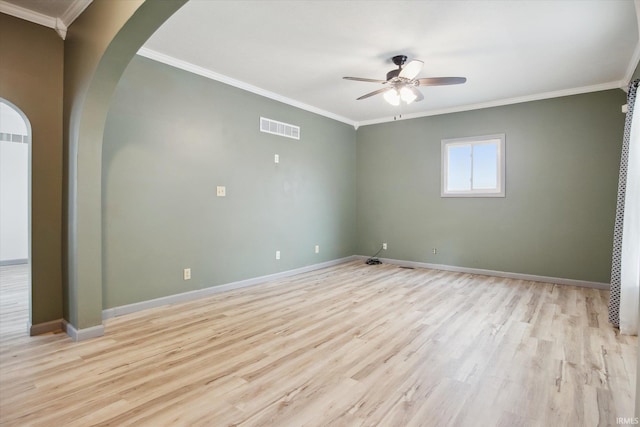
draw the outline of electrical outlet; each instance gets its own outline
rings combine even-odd
[[[191,278],[191,269],[189,268],[185,268],[183,271],[183,280],[190,280]]]
[[[280,260],[280,252],[278,249],[275,253],[275,258],[276,260]]]
[[[316,254],[320,252],[320,248],[319,245],[315,245],[315,252]]]
[[[382,249],[385,250],[387,250],[387,243],[383,243],[382,245]]]
[[[279,156],[280,155],[276,154],[274,156],[274,163],[278,164],[280,159],[279,160]]]
[[[216,193],[217,197],[225,197],[226,195],[226,187],[224,186],[217,186],[217,191]]]
[[[433,248],[432,250],[433,254],[437,254],[437,248]]]

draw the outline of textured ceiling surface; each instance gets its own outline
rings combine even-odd
[[[146,42],[146,48],[330,113],[354,122],[374,121],[400,113],[419,115],[467,109],[480,105],[506,103],[515,98],[545,97],[549,93],[575,93],[622,86],[632,64],[638,43],[638,26],[633,1],[556,0],[552,1],[206,1],[191,0],[168,21]],[[464,76],[469,80],[461,86],[423,87],[424,101],[400,108],[388,105],[380,95],[356,102],[358,96],[382,87],[378,84],[342,80],[343,75],[383,79],[394,66],[389,59],[398,53],[425,61],[419,77]]]
[[[147,41],[143,50],[149,56],[207,71],[220,80],[353,124],[384,121],[398,114],[408,117],[443,113],[625,86],[640,57],[637,11],[632,0],[497,0],[439,1],[219,0],[190,0]],[[342,80],[343,76],[384,79],[387,72],[395,68],[390,59],[399,53],[425,62],[419,77],[464,76],[468,83],[456,86],[422,87],[424,101],[398,107],[387,104],[381,95],[357,101],[359,96],[383,87],[379,84]],[[6,0],[5,2],[52,17],[60,17],[79,3],[89,4],[91,0]]]

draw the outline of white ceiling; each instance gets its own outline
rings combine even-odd
[[[191,0],[167,21],[146,43],[140,54],[357,126],[391,120],[400,113],[405,118],[445,113],[619,87],[627,85],[640,57],[637,15],[633,0],[556,0],[362,1],[294,0],[282,1],[260,0]],[[357,97],[382,87],[378,84],[342,80],[343,75],[382,79],[394,67],[389,58],[398,54],[423,60],[425,64],[419,77],[464,76],[469,80],[460,86],[423,87],[424,101],[400,108],[388,105],[380,95],[356,102]],[[63,38],[67,27],[93,0],[0,0],[0,11],[55,28]]]
[[[634,2],[629,0],[405,1],[213,1],[191,0],[165,23],[147,42],[141,53],[188,69],[194,64],[196,71],[352,124],[364,124],[389,120],[400,112],[405,118],[619,87],[626,85],[638,61],[638,27]],[[469,81],[460,86],[421,87],[425,100],[400,109],[388,105],[380,95],[356,102],[358,96],[383,87],[379,84],[342,80],[343,75],[382,79],[394,66],[389,59],[398,53],[425,61],[420,77],[445,76],[465,76]]]

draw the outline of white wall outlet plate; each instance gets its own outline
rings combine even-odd
[[[216,193],[217,197],[225,197],[226,195],[226,187],[224,186],[217,186]]]
[[[315,245],[315,252],[316,254],[320,252],[320,248],[319,245]]]
[[[274,163],[278,164],[280,159],[279,160],[279,156],[280,155],[276,154],[274,156]]]
[[[275,252],[275,258],[276,260],[280,260],[280,252],[279,250]]]
[[[387,243],[383,243],[382,248],[384,249],[382,250],[387,250]]]
[[[191,269],[189,268],[185,268],[183,271],[183,280],[190,280],[191,278]]]

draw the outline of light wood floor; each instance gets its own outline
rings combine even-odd
[[[12,332],[17,316],[2,304],[2,347],[0,351],[0,422],[4,425],[77,426],[93,425],[324,426],[581,426],[616,425],[615,417],[633,417],[637,338],[618,335],[607,322],[607,292],[596,290],[422,269],[403,269],[393,265],[367,266],[358,261],[196,301],[136,313],[107,321],[105,337],[75,344],[63,334],[29,337]]]
[[[28,264],[18,264],[20,265],[0,266],[0,352],[2,351],[16,339],[27,335],[27,324],[29,319],[28,290]],[[0,381],[2,377],[2,370],[3,365],[0,365]]]

